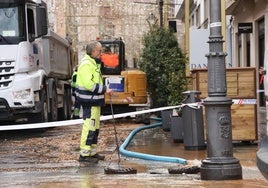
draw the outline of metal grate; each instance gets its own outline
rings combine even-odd
[[[14,78],[15,68],[14,68],[15,66],[15,62],[13,61],[0,61],[0,89],[8,88],[11,84]]]

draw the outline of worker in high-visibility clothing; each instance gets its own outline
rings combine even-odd
[[[106,46],[104,52],[103,54],[102,52],[101,59],[102,63],[103,61],[104,67],[111,68],[116,68],[119,64],[119,55],[115,53],[112,53],[111,49],[109,48],[111,47]]]
[[[78,66],[75,66],[72,76],[71,86],[72,88],[72,93],[74,100],[73,108],[74,106],[73,112],[72,119],[79,119],[80,117],[79,118],[80,109],[80,105],[77,99],[75,92],[77,84],[76,85],[77,77],[77,72]]]
[[[101,106],[104,106],[104,94],[107,93],[112,95],[112,90],[103,84],[101,72],[101,63],[100,59],[102,50],[102,45],[97,41],[91,41],[86,47],[86,54],[83,58],[78,68],[77,77],[77,85],[76,92],[77,98],[83,109],[83,126],[81,135],[80,146],[80,153],[79,162],[89,162],[96,163],[100,160],[104,160],[106,157],[97,153],[97,145],[100,126],[100,118]]]

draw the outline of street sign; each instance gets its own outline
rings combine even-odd
[[[252,23],[250,22],[246,23],[238,23],[238,32],[241,33],[252,33],[253,27]]]

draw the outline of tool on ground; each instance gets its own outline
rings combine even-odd
[[[112,116],[114,132],[116,144],[116,148],[118,157],[118,167],[117,169],[113,168],[110,168],[109,166],[104,169],[105,174],[136,174],[137,172],[137,170],[131,167],[125,168],[120,167],[120,161],[121,161],[119,149],[119,143],[117,135],[117,131],[116,128],[114,115],[112,102],[111,95],[110,97],[110,104]]]

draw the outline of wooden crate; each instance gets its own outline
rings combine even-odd
[[[258,139],[257,130],[257,110],[256,104],[232,104],[231,108],[232,124],[232,133],[233,141],[254,141]],[[252,67],[245,67],[241,68],[227,68],[226,72],[227,96],[232,99],[256,99],[256,68]],[[201,93],[198,97],[201,99],[205,99],[208,95],[207,87],[208,87],[207,69],[196,69],[192,71],[192,84],[188,84],[188,86],[192,85],[192,88],[190,89],[200,91]],[[204,120],[204,127],[206,123],[205,116],[205,107],[203,108]]]
[[[256,69],[252,67],[246,67],[244,68],[230,68],[226,69],[226,77],[227,91],[226,95],[231,98],[234,99],[244,99],[248,98],[251,99],[255,99],[256,97]],[[192,90],[196,90],[201,92],[200,96],[198,97],[202,98],[206,98],[208,96],[207,85],[208,87],[207,69],[195,69],[193,70],[192,71]]]
[[[257,129],[257,109],[256,111],[257,105],[255,104],[246,104],[242,105],[236,104],[232,104],[231,108],[232,128],[232,140],[235,141],[254,141],[258,140]],[[205,107],[203,107],[203,111],[204,117],[203,116],[204,122],[204,127],[206,127],[206,124]],[[206,128],[203,129],[206,131]]]
[[[256,104],[254,105],[245,105],[233,104],[231,107],[232,122],[232,126],[233,140],[256,140],[258,139],[257,132],[257,109]]]

